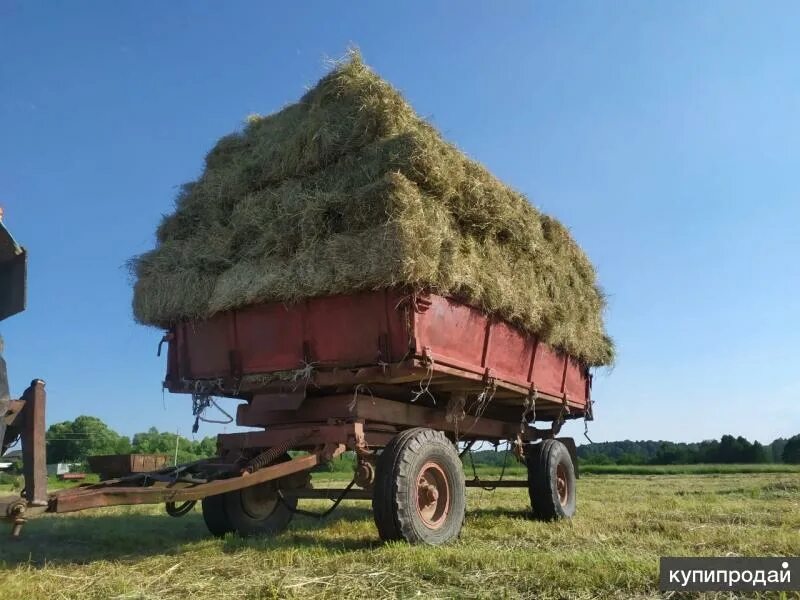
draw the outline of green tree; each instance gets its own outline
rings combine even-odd
[[[746,458],[749,459],[745,462],[754,463],[765,463],[770,462],[770,457],[767,449],[759,442],[755,441],[751,446]]]
[[[684,464],[688,463],[688,451],[685,445],[668,442],[662,442],[651,462],[653,464],[663,465],[680,464]]]
[[[617,460],[617,464],[622,465],[636,465],[645,464],[646,458],[641,454],[633,452],[624,452]]]
[[[770,459],[772,462],[779,463],[783,461],[782,457],[785,446],[788,440],[782,438],[778,438],[773,441],[769,448],[770,448]]]
[[[126,453],[130,452],[131,444],[128,438],[120,435],[111,429],[98,418],[84,415],[78,417],[74,420],[54,424],[46,431],[46,443],[47,459],[49,463],[68,462],[85,462],[88,456],[94,455]]]
[[[782,457],[783,463],[796,464],[800,464],[800,434],[788,439],[783,449]]]
[[[168,454],[171,458],[176,450],[177,445],[179,463],[184,463],[216,455],[216,438],[208,437],[198,440],[190,440],[176,434],[168,432],[159,432],[155,427],[151,427],[148,431],[135,434],[132,440],[132,448],[134,453],[153,454]]]

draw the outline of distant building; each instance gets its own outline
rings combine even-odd
[[[0,471],[16,470],[21,467],[22,461],[22,454],[20,450],[17,450],[9,452],[0,459]]]
[[[77,467],[81,466],[77,463],[57,463],[53,464],[47,464],[47,472],[48,476],[57,476],[65,474],[70,472],[73,467]]]

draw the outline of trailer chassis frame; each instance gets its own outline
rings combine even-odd
[[[496,444],[503,440],[513,440],[515,454],[522,460],[526,444],[556,437],[562,424],[556,420],[549,429],[539,429],[524,422],[512,422],[465,414],[453,414],[440,408],[412,404],[365,394],[338,394],[303,398],[295,410],[274,410],[277,398],[272,394],[260,394],[237,408],[237,425],[265,428],[259,431],[218,435],[218,456],[183,465],[79,486],[46,494],[47,479],[45,459],[45,383],[36,379],[19,400],[12,401],[4,418],[7,425],[20,431],[24,461],[25,488],[20,497],[0,498],[0,518],[12,522],[12,536],[18,536],[27,520],[45,513],[63,513],[120,505],[189,503],[308,471],[339,456],[347,450],[355,451],[357,462],[354,481],[360,488],[282,490],[285,497],[328,499],[371,499],[377,452],[402,430],[412,427],[426,427],[444,432],[454,442],[488,441]],[[526,487],[524,480],[482,481],[476,479],[466,482],[467,487]],[[290,449],[308,451],[285,462],[274,461]],[[268,459],[261,465],[258,459],[266,455]]]

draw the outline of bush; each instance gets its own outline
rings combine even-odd
[[[10,473],[0,472],[0,485],[10,485],[12,490],[21,489],[22,485],[22,477],[18,475]]]

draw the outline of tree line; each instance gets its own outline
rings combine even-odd
[[[719,440],[707,440],[696,443],[679,443],[667,441],[620,441],[595,443],[578,446],[578,458],[584,464],[662,465],[710,463],[720,464],[785,463],[800,464],[800,434],[789,438],[779,438],[766,446],[739,436],[725,435]],[[48,463],[86,463],[89,455],[138,453],[174,455],[177,447],[178,463],[187,462],[216,455],[216,441],[213,437],[191,440],[171,432],[160,432],[154,427],[130,437],[118,434],[97,417],[81,415],[75,419],[51,425],[46,434]],[[472,452],[476,464],[499,466],[503,464],[505,453],[489,450]]]
[[[622,441],[595,443],[578,447],[578,455],[582,462],[590,464],[609,464],[632,465],[640,464],[661,465],[710,463],[721,464],[734,464],[781,463],[800,464],[800,434],[789,438],[778,438],[766,446],[756,441],[751,442],[742,436],[723,435],[720,440],[707,440],[696,443],[680,443],[665,441]]]
[[[751,442],[745,438],[726,435],[719,440],[708,440],[697,443],[678,443],[666,441],[620,441],[596,443],[578,446],[578,458],[582,464],[613,465],[672,465],[695,464],[744,464],[777,463],[800,464],[800,434],[788,439],[778,438],[768,445],[762,445],[757,441]],[[513,464],[513,460],[509,461],[505,458],[505,452],[492,450],[472,451],[472,459],[476,465],[500,467],[504,464]],[[466,465],[470,464],[467,456]]]
[[[130,438],[116,432],[97,417],[89,416],[80,416],[72,421],[67,421],[51,425],[46,432],[46,450],[48,463],[77,463],[86,465],[88,456],[98,455],[139,453],[146,454],[167,454],[173,458],[177,450],[178,463],[188,462],[216,455],[216,441],[214,437],[208,437],[198,440],[191,440],[171,432],[161,432],[152,426],[147,432],[137,433]]]

